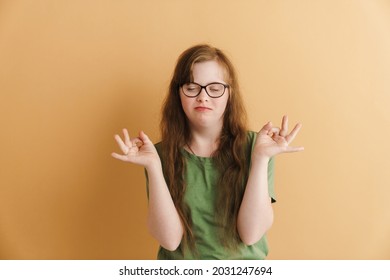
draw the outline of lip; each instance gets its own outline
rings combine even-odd
[[[213,110],[211,108],[202,106],[198,106],[194,108],[196,111],[205,112],[206,111]]]

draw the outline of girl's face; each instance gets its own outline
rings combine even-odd
[[[181,86],[180,91],[181,104],[192,128],[204,128],[221,129],[223,124],[223,116],[229,97],[229,88],[226,88],[224,94],[218,98],[211,98],[206,92],[204,88],[203,88],[198,96],[194,97],[188,97],[183,93],[183,89]],[[224,68],[216,61],[212,60],[212,61],[199,62],[194,64],[192,73],[193,75],[193,82],[203,86],[205,86],[211,83],[221,83],[226,85]]]

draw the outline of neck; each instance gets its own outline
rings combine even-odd
[[[187,143],[189,151],[194,154],[198,156],[205,157],[211,157],[213,153],[217,150],[219,143],[219,139],[221,130],[211,130],[204,129],[200,130],[191,130],[191,140]]]

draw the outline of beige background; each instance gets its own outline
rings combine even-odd
[[[228,1],[224,0],[215,1],[135,1],[1,0],[0,9],[0,259],[155,259],[158,244],[148,235],[146,227],[146,198],[143,168],[116,161],[109,154],[118,149],[112,136],[126,126],[133,134],[143,129],[155,142],[159,140],[158,127],[160,108],[177,57],[186,48],[197,43],[210,43],[226,51],[237,67],[252,129],[257,130],[269,120],[279,124],[282,114],[289,114],[292,123],[300,121],[304,126],[294,144],[306,146],[303,153],[278,156],[276,163],[276,185],[275,224],[269,233],[270,251],[269,259],[390,259],[390,148],[389,144],[390,130],[390,2],[385,0]]]

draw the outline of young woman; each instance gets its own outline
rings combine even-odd
[[[124,140],[118,135],[114,136],[123,154],[112,153],[113,158],[145,166],[146,171],[149,203],[148,208],[148,225],[150,233],[160,244],[158,259],[263,259],[267,256],[268,248],[265,235],[273,223],[273,213],[272,204],[275,200],[273,181],[273,157],[281,153],[302,151],[304,147],[294,147],[290,145],[302,125],[298,124],[288,133],[288,116],[283,117],[280,130],[269,122],[263,126],[259,132],[247,131],[246,115],[233,65],[222,51],[209,45],[196,45],[183,52],[178,60],[163,107],[160,126],[162,141],[154,145],[142,130],[138,137],[130,138],[127,129],[123,130]]]

